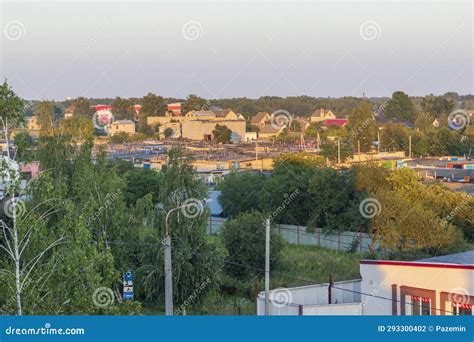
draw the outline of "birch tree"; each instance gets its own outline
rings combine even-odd
[[[33,220],[27,219],[34,217],[33,212],[35,208],[26,213],[25,197],[27,185],[21,179],[18,163],[12,158],[8,132],[22,121],[25,107],[23,100],[15,94],[5,80],[0,87],[0,114],[3,136],[5,141],[6,157],[2,156],[0,166],[0,185],[3,195],[3,215],[0,221],[0,226],[2,237],[0,244],[0,250],[5,253],[7,262],[2,263],[6,266],[1,270],[1,274],[9,281],[6,285],[14,291],[16,314],[23,315],[22,300],[22,294],[24,287],[30,284],[32,275],[39,267],[47,252],[66,239],[63,235],[35,253],[31,253],[30,248],[35,231],[35,226],[48,212],[38,216]],[[9,283],[13,280],[13,286]]]

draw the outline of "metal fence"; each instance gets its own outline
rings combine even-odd
[[[368,234],[364,233],[345,231],[347,232],[338,232],[330,234],[325,234],[320,228],[316,228],[313,232],[307,232],[307,227],[303,226],[299,226],[282,224],[276,224],[275,230],[289,243],[300,245],[309,245],[318,246],[335,250],[346,251],[352,249],[355,251],[364,252],[369,251],[369,247],[372,243],[372,239]],[[226,220],[225,218],[209,217],[207,228],[207,234],[211,235],[218,234],[222,226]]]

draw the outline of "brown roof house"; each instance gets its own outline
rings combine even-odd
[[[260,112],[251,118],[251,124],[259,128],[259,129],[263,129],[266,125],[271,119],[271,115],[269,113],[265,112]]]
[[[321,108],[320,110],[317,110],[313,112],[310,116],[310,122],[321,122],[326,120],[335,119],[336,119],[336,116],[332,111]]]
[[[258,134],[259,138],[265,139],[266,138],[270,138],[278,136],[279,134],[283,132],[286,127],[287,126],[281,125],[283,126],[279,126],[268,124],[263,127]]]

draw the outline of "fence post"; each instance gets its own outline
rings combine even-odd
[[[209,235],[212,235],[212,219],[210,215],[209,218]]]
[[[363,238],[362,234],[359,234],[359,243],[360,247],[359,245],[360,253],[364,252],[363,251]]]
[[[300,239],[299,224],[297,227],[297,244],[300,245]]]
[[[316,228],[318,236],[318,246],[321,247],[321,230],[318,228]]]
[[[340,248],[340,233],[338,230],[337,237],[337,249],[339,252]]]

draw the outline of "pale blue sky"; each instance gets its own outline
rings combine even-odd
[[[150,92],[172,97],[185,97],[189,92],[208,98],[310,95],[315,96],[387,96],[397,89],[414,95],[441,94],[447,91],[456,91],[463,94],[473,93],[473,14],[471,1],[374,2],[348,1],[197,1],[159,1],[147,2],[123,1],[49,2],[39,1],[1,2],[0,77],[6,77],[20,95],[29,99],[63,99],[67,96],[108,97],[140,97]]]

